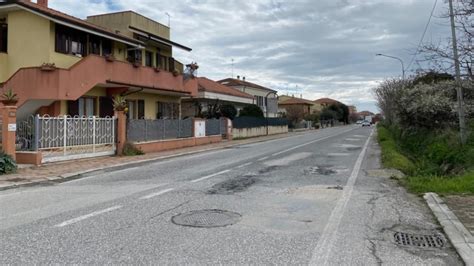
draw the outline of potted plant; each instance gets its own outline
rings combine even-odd
[[[180,74],[178,70],[176,69],[174,69],[173,72],[172,72],[175,77],[176,77]]]
[[[2,98],[1,102],[2,102],[4,106],[15,106],[18,101],[17,94],[13,92],[11,88],[10,88],[2,94]]]
[[[127,106],[127,104],[125,99],[126,98],[120,95],[115,95],[113,99],[113,104],[114,110],[119,111],[125,111]]]
[[[140,67],[142,65],[140,61],[134,61],[133,66],[136,68]]]
[[[105,55],[105,57],[106,61],[111,62],[115,61],[115,57],[111,54],[109,54]]]
[[[41,70],[44,71],[52,71],[56,70],[56,68],[55,63],[43,63],[41,66]]]

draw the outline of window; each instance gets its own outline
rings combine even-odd
[[[176,103],[157,102],[157,119],[177,119],[179,115],[179,105],[180,104]]]
[[[163,58],[161,54],[160,55],[159,50],[156,54],[156,67],[160,69],[164,69],[163,66],[162,60]]]
[[[144,100],[127,100],[127,104],[128,110],[127,117],[130,119],[144,119],[145,117],[145,104]]]
[[[89,39],[89,54],[101,55],[100,54],[100,50],[101,40],[99,37],[95,36],[90,36]]]
[[[260,107],[264,107],[265,106],[264,103],[264,98],[263,96],[259,96],[255,95],[257,105]]]
[[[127,60],[132,63],[141,63],[142,61],[142,51],[138,49],[129,47],[128,49],[127,56]]]
[[[149,67],[152,67],[153,65],[153,53],[149,51],[146,51],[145,54],[145,65]]]
[[[1,24],[0,25],[0,52],[7,53],[8,47],[7,48],[8,40],[8,24],[3,23]]]
[[[96,98],[94,97],[82,97],[75,101],[68,101],[68,112],[70,116],[88,117],[96,115],[95,114],[95,106]]]
[[[79,55],[83,56],[86,55],[86,37],[87,35],[83,32],[73,29],[60,25],[56,24],[55,45],[55,51],[60,53],[69,54]]]
[[[112,53],[112,41],[107,39],[102,39],[102,55],[104,56],[111,55]]]

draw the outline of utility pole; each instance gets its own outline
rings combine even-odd
[[[459,124],[460,132],[460,137],[462,145],[466,144],[467,138],[467,134],[466,130],[465,117],[463,103],[463,92],[461,84],[460,69],[459,57],[458,55],[457,44],[455,24],[453,6],[453,1],[449,0],[449,7],[452,36],[452,40],[453,52],[455,67],[455,84],[457,93],[458,109]]]

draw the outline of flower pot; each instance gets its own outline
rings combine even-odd
[[[18,102],[18,100],[1,100],[2,104],[5,106],[16,106],[16,105]]]
[[[106,61],[110,62],[114,62],[115,61],[115,57],[112,55],[106,55],[105,57]]]

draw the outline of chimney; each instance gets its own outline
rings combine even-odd
[[[240,75],[237,75],[237,79],[240,80]]]
[[[48,0],[37,0],[37,4],[39,5],[47,8],[48,6]]]
[[[300,98],[302,99],[302,94],[300,94]]]

